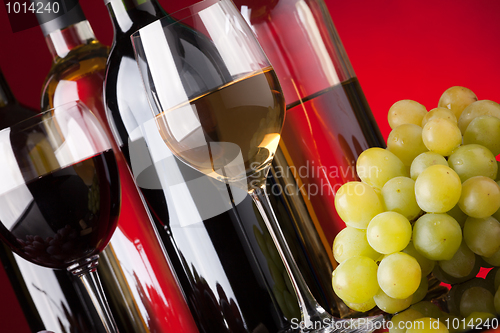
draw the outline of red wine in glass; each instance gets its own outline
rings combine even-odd
[[[9,198],[14,198],[21,205],[26,207],[20,217],[14,221],[1,220],[0,232],[11,248],[18,254],[28,260],[46,267],[64,269],[71,263],[100,252],[108,242],[116,223],[119,211],[119,188],[116,184],[118,175],[116,164],[112,150],[108,150],[82,161],[49,173],[26,183],[26,186],[20,186],[0,195],[0,201],[9,203]]]

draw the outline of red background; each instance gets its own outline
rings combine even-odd
[[[425,105],[428,110],[436,107],[441,93],[450,86],[461,85],[472,89],[480,99],[488,99],[500,102],[500,4],[498,0],[351,0],[326,0],[329,9],[344,45],[385,138],[390,132],[385,115],[392,104],[401,99],[413,99]],[[0,5],[0,66],[14,93],[21,102],[35,108],[39,106],[41,85],[51,65],[51,59],[42,34],[37,27],[12,34],[4,5]],[[20,315],[20,310],[4,272],[0,268],[0,331],[23,333],[30,331]],[[86,0],[80,2],[99,40],[110,46],[112,39],[112,27],[103,0]],[[173,7],[166,0],[158,0],[167,11]]]

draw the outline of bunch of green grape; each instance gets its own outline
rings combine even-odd
[[[386,313],[397,314],[393,319],[431,317],[441,320],[453,318],[488,318],[500,313],[500,273],[495,284],[476,277],[481,267],[500,266],[500,189],[497,157],[500,153],[500,104],[487,100],[479,100],[471,90],[463,87],[452,87],[443,93],[436,108],[429,111],[416,101],[404,100],[397,102],[390,108],[388,118],[392,130],[388,138],[387,149],[371,148],[360,154],[356,165],[359,181],[349,182],[340,187],[335,196],[335,208],[347,226],[335,238],[333,246],[334,257],[339,264],[332,274],[332,283],[335,292],[352,310],[364,312],[377,306]],[[453,286],[448,295],[450,306],[446,314],[430,302],[421,302],[427,294],[428,280],[431,273],[441,281]]]

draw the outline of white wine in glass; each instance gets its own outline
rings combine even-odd
[[[283,97],[275,74],[270,66],[260,71],[254,72],[222,86],[184,104],[161,113],[155,117],[162,137],[169,145],[173,153],[189,165],[210,176],[225,181],[236,181],[254,175],[257,171],[268,167],[273,157],[280,139],[280,133],[284,119]],[[187,120],[190,115],[193,123],[193,127],[179,126],[175,118]],[[258,182],[251,185],[262,185]]]

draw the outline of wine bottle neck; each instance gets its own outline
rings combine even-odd
[[[54,60],[55,61],[60,58],[64,58],[71,50],[79,46],[97,42],[93,31],[88,21],[86,19],[82,21],[59,30],[54,31],[46,35],[46,42]]]
[[[8,105],[16,103],[16,100],[5,79],[2,72],[0,70],[0,108],[6,107]]]
[[[115,36],[122,34],[129,35],[141,27],[154,21],[155,20],[165,16],[165,13],[156,0],[104,0],[110,14],[113,23]]]
[[[49,49],[55,62],[59,58],[64,58],[70,51],[76,47],[96,41],[95,36],[86,18],[80,5],[77,0],[73,0],[66,3],[65,12],[45,11],[36,12],[36,16],[40,24],[40,27],[45,37]],[[39,1],[43,4],[50,4],[50,0],[30,0],[33,1]]]

